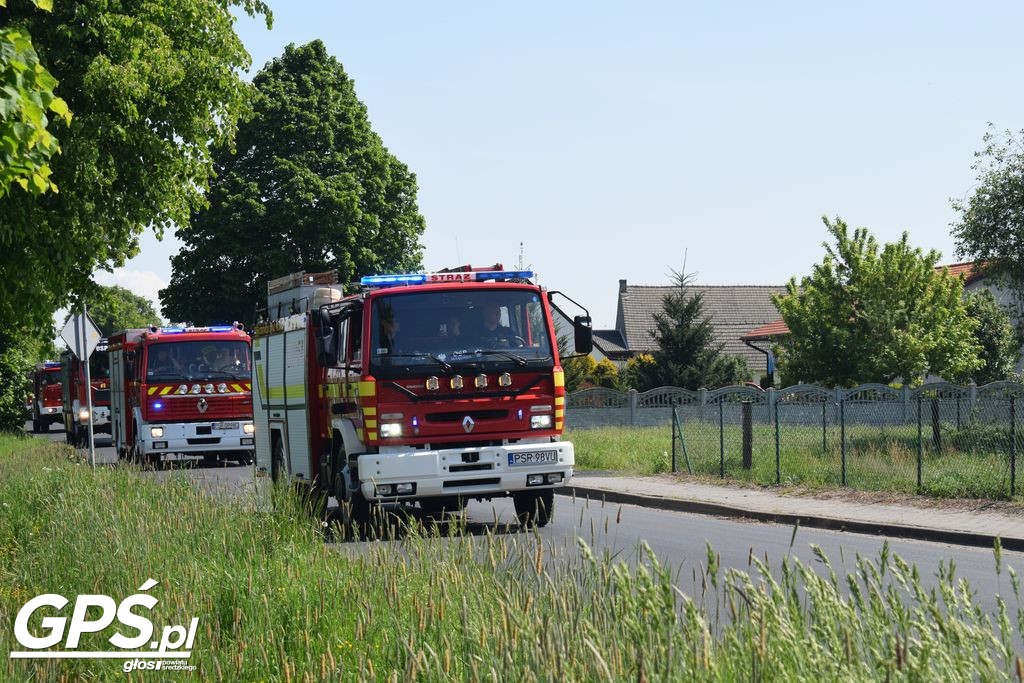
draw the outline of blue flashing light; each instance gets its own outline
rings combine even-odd
[[[522,271],[487,271],[478,273],[478,279],[530,279],[534,278],[534,273],[531,271],[524,270]]]
[[[161,402],[157,402],[153,404],[153,408],[157,410],[158,410],[162,409],[163,405]]]
[[[363,276],[360,281],[361,285],[374,286],[384,286],[406,284],[419,284],[424,282],[427,277],[423,274],[403,274],[399,275],[381,275]]]
[[[230,326],[214,326],[209,328],[209,332],[229,332],[234,331],[234,327]]]
[[[44,367],[47,368],[59,368],[63,365],[59,362],[51,362],[49,361],[44,363]]]
[[[162,327],[159,331],[163,334],[173,334],[182,333],[185,331],[183,328],[175,327]]]
[[[418,417],[414,416],[412,419],[412,423],[413,427],[418,427]]]

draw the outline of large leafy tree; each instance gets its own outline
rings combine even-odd
[[[337,270],[343,283],[373,271],[409,270],[420,266],[421,248],[417,241],[425,225],[416,205],[416,177],[385,148],[379,136],[371,129],[365,105],[358,100],[352,81],[320,40],[301,46],[288,45],[283,55],[267,64],[255,77],[255,116],[240,126],[235,149],[219,146],[214,155],[217,178],[211,183],[208,208],[195,211],[187,228],[183,223],[177,233],[185,245],[172,260],[172,283],[161,293],[164,314],[172,319],[199,322],[214,320],[254,320],[256,307],[265,300],[267,280],[292,272]]]
[[[119,265],[136,252],[138,235],[149,225],[159,231],[188,220],[190,213],[201,205],[211,168],[210,143],[228,144],[240,117],[247,112],[250,89],[238,72],[249,65],[249,57],[234,30],[233,6],[253,15],[267,10],[262,0],[178,0],[166,3],[143,0],[77,0],[57,2],[51,12],[38,11],[30,2],[13,2],[0,12],[0,24],[30,36],[40,61],[59,83],[59,91],[75,117],[50,121],[50,132],[61,141],[61,154],[50,157],[51,180],[61,191],[37,196],[27,192],[9,192],[0,202],[0,329],[42,333],[55,309],[96,292],[90,276],[95,269]]]
[[[975,372],[957,377],[959,381],[972,380],[979,385],[1012,377],[1020,352],[1020,343],[1008,315],[989,290],[982,289],[967,295],[966,304],[968,315],[977,322],[974,334],[975,340],[980,348],[979,356],[983,363]]]
[[[933,250],[926,253],[910,246],[906,232],[899,241],[881,246],[866,228],[857,228],[851,233],[845,221],[822,219],[835,244],[824,243],[826,257],[798,285],[794,277],[787,285],[787,294],[773,298],[791,333],[781,346],[780,364],[786,377],[835,385],[849,385],[864,382],[918,381],[930,372],[950,379],[967,375],[981,367],[980,348],[973,334],[978,323],[968,315],[962,296],[963,281],[935,269],[941,255]]]
[[[150,300],[123,287],[115,285],[102,287],[100,295],[89,307],[89,315],[105,337],[119,330],[146,327],[152,325],[160,325],[162,321]]]
[[[715,388],[745,380],[750,374],[743,359],[725,354],[720,343],[716,342],[710,317],[704,311],[703,295],[691,289],[692,277],[684,273],[674,273],[675,290],[663,298],[663,311],[654,315],[655,329],[650,332],[658,347],[651,355],[653,362],[634,363],[628,374],[633,388],[642,391],[661,386],[676,386],[694,390],[700,388]]]
[[[998,135],[991,126],[984,138],[984,148],[975,154],[975,162],[972,167],[977,172],[977,186],[967,198],[953,200],[953,207],[961,214],[952,231],[956,240],[958,253],[964,257],[979,261],[985,272],[1010,290],[1019,333],[1023,333],[1024,317],[1024,130],[1018,134],[1008,131]]]
[[[0,199],[15,185],[23,190],[36,195],[56,188],[50,179],[52,172],[48,161],[60,149],[57,140],[47,129],[50,114],[55,114],[69,124],[71,116],[65,101],[53,93],[57,81],[41,64],[27,31],[3,26],[0,30]],[[28,0],[44,11],[52,8],[52,0]],[[6,8],[6,0],[0,0],[0,9]]]

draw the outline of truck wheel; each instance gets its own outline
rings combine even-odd
[[[271,469],[272,481],[276,484],[283,478],[287,479],[287,469],[285,461],[283,442],[279,436],[274,436],[272,439],[272,458]]]
[[[554,494],[553,488],[543,490],[518,492],[513,494],[513,501],[518,520],[521,526],[529,528],[546,526],[550,521],[553,512]]]
[[[32,433],[38,433],[41,431],[40,424],[39,420],[33,416],[32,423]]]
[[[457,496],[440,496],[436,497],[424,498],[419,500],[420,508],[428,515],[434,517],[443,517],[446,513],[457,514],[465,507],[465,501]]]

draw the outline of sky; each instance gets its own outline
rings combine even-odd
[[[236,25],[257,69],[283,52],[284,45],[322,39],[345,68],[385,145],[417,175],[427,270],[462,264],[516,264],[521,250],[544,286],[564,291],[589,308],[597,328],[613,327],[619,278],[637,284],[668,284],[671,271],[685,267],[702,284],[778,284],[806,274],[823,255],[823,215],[842,217],[854,226],[866,226],[882,241],[892,241],[908,230],[913,245],[942,251],[944,263],[958,261],[949,225],[957,219],[949,199],[968,196],[976,182],[971,165],[990,121],[1000,130],[1024,128],[1024,42],[1019,39],[1024,3],[830,3],[536,2],[506,3],[397,1],[365,3],[301,0],[270,0],[275,27],[243,17]],[[96,275],[103,284],[119,283],[152,298],[171,277],[169,258],[181,245],[169,234],[160,242],[147,233],[136,256],[121,270]]]

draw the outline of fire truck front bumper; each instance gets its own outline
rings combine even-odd
[[[254,430],[252,420],[247,418],[210,422],[182,423],[150,423],[141,427],[140,434],[146,453],[156,454],[165,453],[196,454],[209,454],[223,452],[254,451]]]
[[[513,492],[563,486],[572,478],[574,463],[574,448],[571,442],[556,442],[484,447],[429,450],[414,450],[361,455],[357,458],[362,495],[368,500],[397,500],[456,495],[470,498],[500,496]]]
[[[94,406],[92,411],[93,425],[94,429],[110,425],[110,408],[107,406]],[[84,427],[88,425],[88,409],[85,404],[81,404],[78,408],[76,419],[77,422]],[[82,419],[84,415],[85,419]]]

